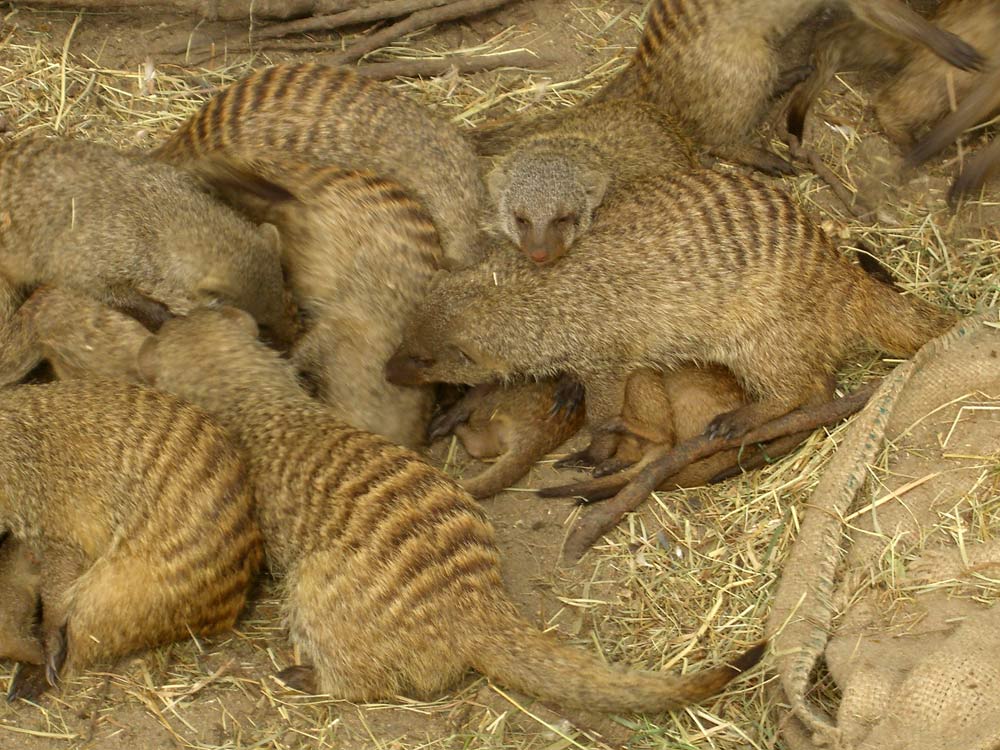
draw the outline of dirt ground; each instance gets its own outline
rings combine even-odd
[[[38,704],[0,704],[0,746],[3,750],[213,748],[508,748],[548,750],[567,748],[781,748],[765,688],[767,669],[757,670],[717,700],[675,715],[643,718],[560,714],[471,674],[465,684],[432,702],[360,706],[289,692],[270,676],[295,660],[280,628],[275,584],[265,580],[233,635],[205,642],[180,643],[126,660],[111,671],[77,675]],[[559,549],[579,508],[570,500],[539,500],[526,489],[567,480],[544,461],[515,489],[485,502],[502,544],[505,580],[522,614],[614,662],[671,671],[696,669],[701,662],[731,655],[760,637],[771,591],[808,492],[837,444],[838,431],[819,431],[801,450],[765,470],[715,487],[660,495],[575,566],[560,566]],[[243,53],[226,49],[247,37],[247,23],[206,23],[157,12],[86,14],[38,11],[7,2],[0,48],[0,128],[9,135],[36,130],[109,141],[131,148],[154,144],[199,101],[182,93],[145,90],[151,74],[196,82],[203,95],[252,66],[305,57],[322,61],[336,51]],[[1000,297],[1000,194],[997,190],[952,216],[942,198],[955,167],[950,156],[902,185],[891,180],[899,154],[873,126],[862,77],[847,77],[822,99],[826,119],[810,126],[817,148],[845,180],[878,204],[878,222],[864,223],[852,219],[824,185],[809,173],[785,181],[788,188],[820,215],[826,229],[848,244],[862,240],[877,253],[906,289],[965,311],[978,299]],[[524,0],[497,12],[411,36],[398,46],[426,51],[493,47],[533,49],[546,59],[541,72],[501,71],[394,85],[466,124],[504,109],[572,101],[619,65],[638,34],[644,2]],[[432,450],[431,459],[454,474],[479,470],[451,441],[441,441]],[[187,38],[216,41],[214,56],[161,55],[162,46]],[[843,382],[852,384],[889,366],[869,355],[846,366]],[[55,90],[32,72],[46,69],[55,80],[72,64],[73,75]],[[10,665],[0,663],[0,685],[10,677]]]

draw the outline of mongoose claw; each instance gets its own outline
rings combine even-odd
[[[58,687],[61,671],[66,659],[67,649],[66,624],[56,630],[48,640],[46,644],[47,656],[45,662],[45,676],[49,686]]]
[[[452,433],[455,427],[468,421],[472,411],[471,407],[465,400],[460,402],[434,416],[428,426],[427,435],[429,443]]]
[[[293,665],[282,670],[275,674],[275,678],[287,687],[304,693],[315,694],[316,690],[315,670],[313,667],[304,665]]]
[[[564,412],[567,417],[571,416],[582,406],[585,396],[585,390],[582,384],[570,375],[562,374],[559,379],[553,395],[553,403],[548,415],[554,417]]]
[[[7,695],[7,702],[13,702],[19,699],[34,701],[50,687],[46,677],[46,668],[40,665],[18,663],[15,670]]]
[[[596,478],[602,477],[617,473],[633,465],[634,462],[625,460],[618,458],[610,458],[598,464],[593,470],[592,475]]]
[[[728,440],[737,438],[747,433],[754,426],[747,423],[745,409],[736,409],[716,416],[709,424],[705,432],[706,436],[712,439]]]
[[[594,462],[589,453],[588,449],[576,451],[555,462],[553,465],[556,469],[572,469],[589,468],[594,466]]]

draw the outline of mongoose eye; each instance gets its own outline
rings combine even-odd
[[[515,216],[515,222],[519,230],[526,230],[530,227],[530,222],[525,217],[521,216]]]
[[[572,214],[566,214],[555,219],[556,225],[560,227],[567,227],[575,223],[575,216]]]

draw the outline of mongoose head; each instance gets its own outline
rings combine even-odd
[[[478,335],[480,327],[475,324],[484,313],[482,291],[475,282],[466,285],[453,283],[458,275],[469,276],[472,272],[440,272],[433,281],[418,311],[412,316],[405,329],[402,342],[385,366],[386,381],[396,385],[413,386],[435,383],[475,384],[510,377],[514,372],[491,345],[490,338]]]
[[[514,153],[489,175],[488,185],[497,213],[500,230],[514,242],[529,259],[540,265],[553,263],[569,251],[575,242],[591,225],[595,209],[601,204],[609,181],[607,173],[574,156],[556,151],[528,148]]]

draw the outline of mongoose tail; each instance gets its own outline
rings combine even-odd
[[[725,664],[683,676],[617,668],[606,665],[593,655],[564,644],[534,628],[511,614],[500,623],[483,628],[471,638],[470,659],[475,669],[504,685],[565,707],[608,712],[659,713],[704,700],[718,693],[734,678],[753,667],[766,651],[766,642],[759,643]]]

